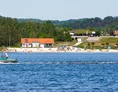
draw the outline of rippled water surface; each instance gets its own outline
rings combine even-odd
[[[19,62],[19,64],[1,64],[0,67],[0,92],[118,92],[118,53],[31,53],[33,54],[27,53],[7,53],[9,54],[9,58],[17,58]]]

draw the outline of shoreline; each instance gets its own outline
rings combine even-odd
[[[80,48],[74,48],[68,49],[58,50],[58,48],[8,48],[4,51],[9,52],[30,52],[28,53],[37,52],[70,52],[68,53],[73,52],[81,52],[79,53],[83,52],[81,53],[88,52],[114,52],[114,53],[118,52],[118,50],[110,49],[111,50],[105,49],[104,49],[100,51],[99,49],[90,50],[90,49],[85,50]]]

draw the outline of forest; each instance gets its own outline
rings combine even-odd
[[[89,29],[93,29],[97,31],[98,32],[100,33],[98,34],[105,34],[103,35],[108,34],[113,35],[113,31],[116,30],[118,30],[118,17],[106,16],[108,17],[103,18],[105,19],[98,18],[100,17],[90,18],[76,19],[72,19],[63,21],[55,20],[50,20],[56,27],[56,28],[60,29],[61,28],[66,28],[74,30],[77,29],[84,29],[88,30]],[[38,22],[42,23],[45,22],[45,21],[37,19],[18,19],[19,22],[25,22],[27,21]]]
[[[57,29],[55,25],[54,24],[53,25],[51,21],[46,21],[42,23],[38,22],[27,21],[23,22],[19,22],[18,19],[12,18],[6,17],[8,18],[0,16],[0,46],[18,46],[16,45],[20,44],[21,37],[22,38],[54,38],[55,41],[70,41],[72,40],[70,34],[69,36],[69,32],[68,30],[70,29],[64,28]]]
[[[96,30],[100,35],[103,34],[108,34],[113,35],[113,31],[116,30],[118,30],[118,17],[116,17],[108,16],[103,19],[97,17],[93,18],[74,19],[64,21],[54,20],[49,20],[31,19],[21,19],[6,17],[0,16],[0,46],[18,46],[16,45],[20,44],[20,39],[23,38],[54,38],[55,41],[72,41],[70,34],[69,36],[69,32],[70,30],[79,29],[83,29],[87,30],[89,29]]]
[[[108,34],[113,35],[113,32],[116,30],[118,30],[118,17],[106,16],[108,17],[106,17],[103,19],[97,17],[93,18],[87,18],[74,20],[70,20],[60,23],[57,24],[58,27],[68,28],[75,29],[86,29],[86,30],[90,29],[91,31],[91,29],[95,31],[97,31],[98,34],[103,35],[101,34],[105,35]]]

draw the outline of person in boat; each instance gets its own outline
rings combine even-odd
[[[4,53],[5,55],[6,60],[8,57],[8,55],[6,52]]]
[[[2,58],[6,58],[7,59],[8,58],[8,54],[5,52],[4,51],[1,57]]]

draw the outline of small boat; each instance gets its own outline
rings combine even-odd
[[[16,59],[10,59],[4,58],[0,58],[0,63],[4,63],[2,64],[7,63],[18,63],[18,60]]]

